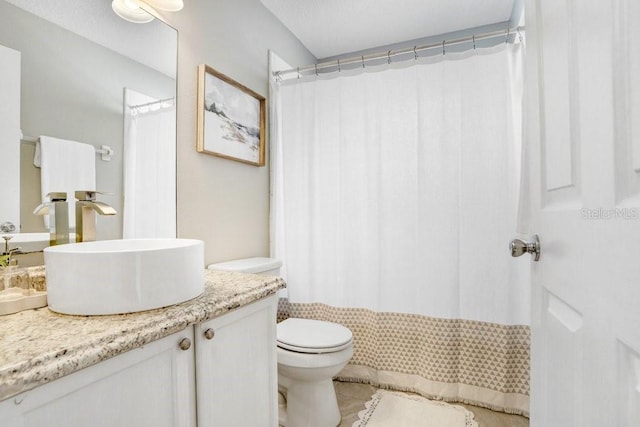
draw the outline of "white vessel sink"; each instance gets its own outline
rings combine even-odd
[[[50,309],[59,313],[77,315],[105,315],[137,312],[177,304],[196,297],[204,291],[204,244],[201,240],[181,239],[131,239],[127,240],[111,240],[68,244],[44,248],[48,304]]]

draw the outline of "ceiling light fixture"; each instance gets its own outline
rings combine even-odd
[[[146,10],[155,9],[159,10],[173,12],[181,10],[183,7],[183,0],[112,0],[112,8],[119,17],[133,23],[146,23],[151,22],[155,17]]]
[[[146,23],[151,22],[154,18],[151,14],[142,9],[137,1],[133,0],[112,0],[112,9],[121,18],[134,23]]]
[[[171,12],[175,12],[181,10],[183,7],[183,0],[143,0],[148,4],[154,8],[160,10]]]

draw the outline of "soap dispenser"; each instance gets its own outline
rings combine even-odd
[[[47,194],[51,202],[46,202],[36,207],[33,213],[36,215],[49,215],[50,239],[50,245],[64,244],[69,243],[69,219],[67,199],[67,192],[52,192]]]

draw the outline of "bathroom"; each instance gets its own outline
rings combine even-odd
[[[534,233],[540,235],[542,254],[537,264],[528,253],[512,262],[531,265],[531,322],[532,332],[530,424],[535,426],[576,425],[638,425],[640,421],[640,342],[636,301],[640,301],[635,243],[640,238],[637,223],[637,147],[633,119],[635,105],[638,31],[630,24],[640,13],[633,1],[597,2],[540,1],[526,0],[522,36],[526,38],[525,127],[528,161],[523,167],[531,182],[529,205],[546,207],[521,220],[527,224],[525,232],[512,235],[528,242]],[[188,0],[180,12],[157,12],[177,33],[176,237],[204,240],[204,264],[271,254],[271,171],[269,153],[263,168],[196,152],[197,129],[198,65],[206,64],[269,99],[269,50],[295,68],[317,63],[318,58],[260,0]],[[366,47],[376,52],[396,49],[395,41],[382,41]],[[98,233],[118,222],[122,219],[98,218]],[[483,251],[483,242],[467,242],[470,253]],[[18,259],[22,265],[43,263],[39,260]],[[550,170],[550,176],[540,177],[540,164]],[[426,35],[439,35],[426,32],[412,38],[424,43]],[[98,196],[115,206],[113,195]],[[509,255],[509,239],[502,243],[505,255]],[[537,179],[546,183],[545,190],[535,187]],[[348,57],[365,47],[342,52]],[[121,184],[100,190],[117,191]],[[454,37],[473,35],[468,30]],[[75,2],[60,3],[72,8]],[[267,137],[267,154],[272,143]]]

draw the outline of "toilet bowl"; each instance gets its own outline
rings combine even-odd
[[[284,427],[312,426],[317,427],[336,427],[341,419],[332,379],[346,365],[353,355],[353,340],[351,331],[344,326],[329,322],[308,319],[288,318],[277,325],[277,342],[278,378],[279,388],[286,401],[286,413],[281,413],[280,422]]]
[[[336,323],[307,319],[289,318],[277,324],[277,347],[278,389],[283,398],[280,407],[280,425],[287,427],[336,427],[341,419],[332,379],[344,368],[353,355],[353,336],[349,329]],[[251,258],[210,265],[209,270],[233,271],[277,275],[281,262],[269,258]]]

